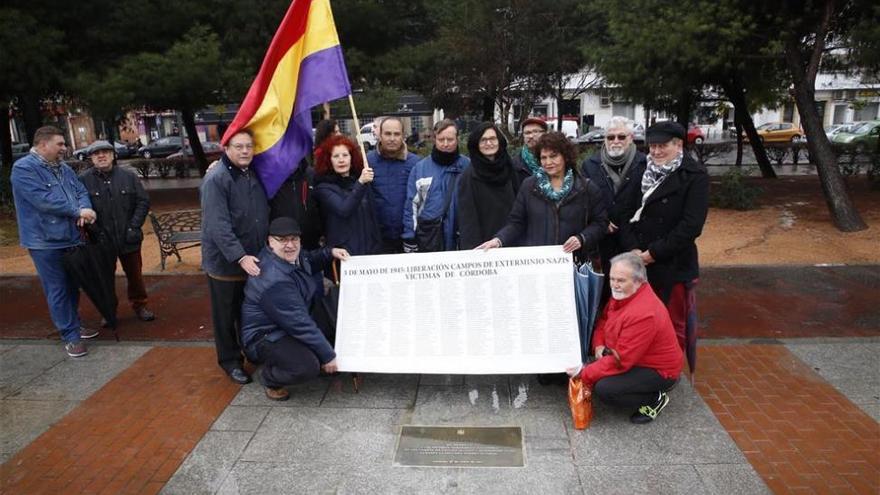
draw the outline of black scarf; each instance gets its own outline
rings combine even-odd
[[[514,172],[510,156],[507,151],[507,141],[496,126],[490,123],[482,123],[469,135],[468,148],[470,155],[470,161],[474,176],[479,181],[492,184],[504,184],[510,182]],[[491,161],[479,151],[479,142],[483,134],[489,129],[493,129],[498,137],[499,150]]]
[[[457,161],[460,155],[457,148],[452,152],[444,152],[439,150],[435,145],[431,152],[431,156],[434,161],[438,164],[442,166],[447,166],[451,165]]]
[[[505,224],[516,197],[516,185],[515,174],[512,163],[506,149],[506,139],[493,124],[484,123],[471,133],[468,142],[468,148],[470,152],[471,166],[464,170],[458,188],[458,218],[461,249],[470,249],[493,237]],[[488,128],[494,128],[499,140],[499,150],[494,159],[489,160],[479,152],[479,140]]]

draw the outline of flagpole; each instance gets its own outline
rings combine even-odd
[[[356,136],[362,157],[364,166],[366,168],[370,168],[367,158],[363,143],[360,139],[360,134],[361,128],[354,104],[353,97],[350,93],[348,97],[356,130]]]

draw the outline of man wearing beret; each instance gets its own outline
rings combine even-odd
[[[322,286],[314,274],[332,259],[347,260],[350,254],[344,249],[326,247],[312,251],[301,251],[301,228],[295,220],[289,217],[280,217],[273,220],[269,225],[268,245],[259,253],[260,275],[248,278],[245,288],[245,298],[242,307],[242,344],[249,359],[262,365],[260,380],[264,386],[267,398],[282,402],[290,397],[285,387],[314,378],[321,371],[332,373],[337,370],[335,351],[310,315],[310,309]]]
[[[647,267],[648,281],[662,302],[667,306],[680,343],[683,348],[688,313],[694,309],[693,286],[699,275],[698,254],[695,239],[700,236],[707,216],[709,178],[705,167],[682,150],[686,135],[685,127],[673,122],[660,122],[646,130],[646,140],[649,147],[646,169],[642,177],[640,197],[634,198],[635,214],[621,226],[620,236],[622,247],[639,255]]]
[[[97,140],[87,149],[93,166],[82,173],[79,178],[89,193],[91,202],[97,214],[97,224],[112,241],[118,258],[127,279],[127,296],[135,314],[141,321],[153,321],[155,316],[147,307],[147,294],[142,273],[142,262],[141,249],[143,238],[142,228],[150,207],[149,197],[135,173],[130,170],[120,168],[115,165],[115,150],[112,144],[104,140]],[[115,258],[113,265],[107,269],[115,272]],[[115,322],[104,322],[104,326],[113,325]]]

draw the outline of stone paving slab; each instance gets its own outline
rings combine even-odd
[[[656,423],[641,427],[628,423],[628,414],[599,405],[590,430],[573,431],[564,386],[540,386],[529,376],[433,377],[429,375],[371,375],[366,375],[359,395],[348,389],[349,381],[342,378],[339,390],[333,391],[333,378],[317,381],[328,388],[326,398],[317,406],[290,407],[264,399],[257,401],[256,386],[246,386],[165,487],[164,493],[452,493],[595,493],[597,488],[613,486],[612,493],[724,493],[724,483],[735,482],[747,493],[766,493],[766,486],[691,386],[685,380],[673,393],[673,402]],[[526,464],[524,468],[431,468],[393,467],[392,462],[400,424],[418,425],[519,426],[523,428]],[[358,397],[375,393],[378,398]],[[236,438],[241,443],[240,448],[232,444]]]
[[[802,361],[811,367],[823,378],[876,421],[880,422],[880,342],[863,342],[859,343],[831,342],[811,344],[794,341],[786,341],[786,347]]]

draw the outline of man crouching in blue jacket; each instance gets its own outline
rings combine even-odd
[[[249,360],[263,365],[260,376],[267,398],[278,401],[288,400],[289,396],[285,386],[303,382],[316,377],[320,370],[333,374],[337,369],[335,351],[310,315],[310,308],[315,298],[323,287],[314,275],[333,258],[344,261],[350,257],[345,249],[325,247],[314,251],[301,251],[301,228],[293,218],[279,217],[270,222],[268,244],[259,255],[260,263],[260,274],[247,280],[242,311],[242,343]]]

